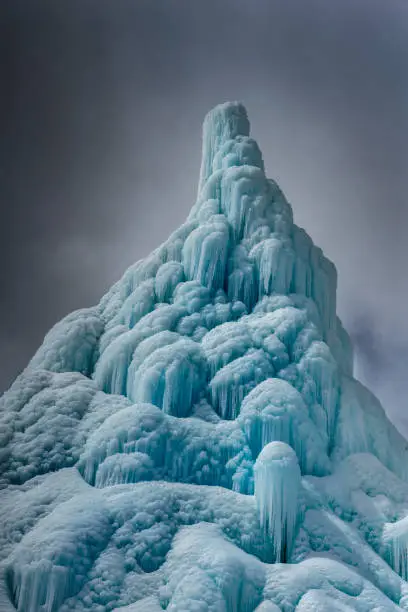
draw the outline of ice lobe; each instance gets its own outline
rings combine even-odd
[[[361,612],[408,610],[407,554],[408,548],[408,444],[390,423],[377,399],[353,378],[353,354],[350,338],[336,315],[336,269],[293,218],[292,207],[275,181],[266,177],[262,154],[250,133],[247,113],[241,103],[229,102],[212,109],[204,120],[202,161],[197,199],[186,222],[149,256],[131,266],[95,307],[74,312],[52,328],[30,363],[0,400],[0,610],[25,612],[122,611],[283,612],[321,610],[357,610]]]
[[[259,453],[272,441],[282,441],[294,448],[303,473],[313,473],[324,474],[330,472],[330,462],[326,452],[323,439],[318,433],[309,417],[307,409],[301,394],[286,381],[276,378],[271,378],[261,383],[246,397],[242,403],[239,420],[246,434],[253,456],[258,457]]]
[[[264,447],[257,459],[255,466],[255,496],[260,518],[260,523],[273,541],[274,557],[275,561],[286,561],[290,556],[295,534],[296,525],[299,513],[298,500],[301,483],[301,474],[296,455],[291,447],[282,442],[271,442]]]

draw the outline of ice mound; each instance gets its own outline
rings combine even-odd
[[[251,136],[247,112],[240,103],[226,103],[211,110],[204,122],[202,159],[197,200],[186,222],[147,258],[132,265],[95,307],[76,311],[54,326],[27,367],[0,400],[0,610],[26,612],[110,611],[145,612],[284,612],[408,610],[408,445],[387,419],[377,399],[353,378],[352,345],[336,314],[336,270],[302,228],[295,226],[291,207],[275,182],[266,178],[261,151]]]
[[[296,454],[292,448],[283,442],[274,441],[264,446],[255,463],[255,497],[258,508],[260,523],[263,528],[273,543],[274,549],[274,557],[276,561],[285,561],[290,557],[299,513],[298,504],[298,499],[301,482],[301,474]]]

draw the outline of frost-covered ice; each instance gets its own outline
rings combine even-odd
[[[299,506],[298,501],[301,482],[301,474],[296,454],[292,448],[283,442],[275,441],[264,446],[255,463],[255,498],[259,514],[259,521],[266,535],[273,543],[275,561],[284,561],[290,558],[297,521],[299,517]]]
[[[261,152],[250,135],[246,111],[239,103],[226,103],[213,109],[204,121],[203,152],[197,200],[185,224],[147,258],[132,265],[95,307],[76,311],[54,326],[27,367],[0,400],[0,610],[26,612],[110,611],[137,612],[300,612],[335,611],[383,612],[408,608],[408,445],[387,419],[377,399],[353,378],[352,345],[336,314],[336,270],[302,228],[295,226],[291,207],[275,182],[266,178]]]

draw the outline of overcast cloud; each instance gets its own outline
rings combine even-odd
[[[262,149],[269,177],[275,178],[292,204],[296,220],[335,263],[339,272],[338,311],[356,343],[358,375],[378,394],[393,420],[408,434],[407,377],[408,223],[408,3],[404,0],[169,0],[92,0],[15,0],[0,4],[1,83],[0,114],[2,139],[0,144],[1,234],[0,390],[6,388],[31,357],[49,328],[71,310],[94,304],[132,262],[146,255],[183,221],[194,202],[199,169],[202,119],[211,106],[229,99],[241,99],[248,109],[253,134]]]

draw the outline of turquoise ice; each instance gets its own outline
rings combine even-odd
[[[246,109],[239,103],[225,103],[213,109],[204,120],[202,160],[197,200],[185,224],[148,257],[129,268],[97,306],[72,313],[48,332],[43,344],[0,402],[0,610],[26,612],[120,612],[297,612],[334,611],[383,612],[408,608],[408,444],[388,420],[378,400],[354,378],[351,341],[336,314],[336,269],[301,227],[294,225],[292,209],[276,182],[266,178],[261,151],[251,137]]]

